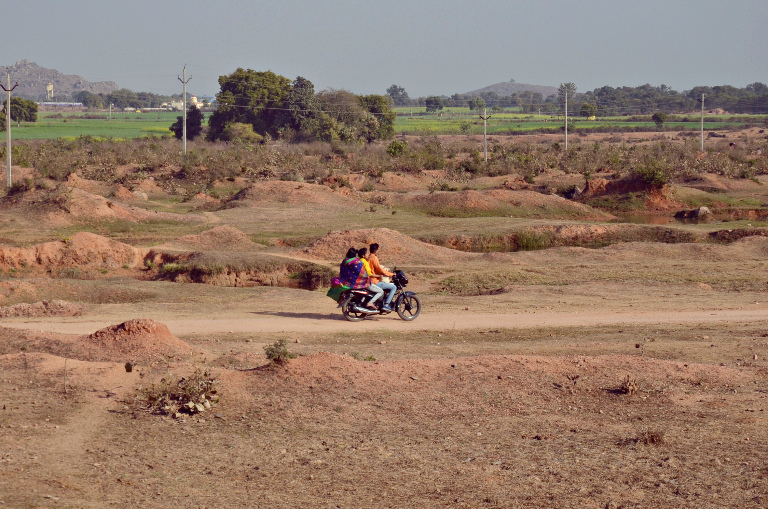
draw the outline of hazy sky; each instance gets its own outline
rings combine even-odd
[[[120,87],[163,94],[181,93],[180,75],[186,63],[189,80],[188,93],[213,96],[219,89],[217,78],[241,67],[260,71],[271,70],[292,79],[300,75],[314,82],[316,89],[341,88],[357,93],[383,93],[392,83],[404,87],[411,97],[465,92],[510,79],[525,83],[555,86],[573,81],[581,93],[603,86],[667,85],[680,92],[698,85],[732,85],[742,87],[756,81],[768,83],[768,0],[448,0],[330,0],[324,1],[200,0],[54,0],[5,1],[1,7],[0,66],[8,66],[23,58],[66,74],[78,74],[91,81],[115,81]]]

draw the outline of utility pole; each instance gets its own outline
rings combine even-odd
[[[479,117],[484,120],[484,148],[485,162],[487,163],[488,159],[487,154],[487,120],[492,117],[490,115],[486,115],[487,110],[484,107],[484,114]]]
[[[702,93],[701,102],[701,138],[700,149],[703,153],[704,147],[704,101],[705,95],[706,94]]]
[[[183,83],[183,137],[182,135],[183,143],[183,157],[186,162],[187,148],[186,150],[187,134],[187,129],[186,125],[187,115],[187,103],[186,85],[191,79],[191,75],[189,79],[186,78],[186,64],[183,69],[183,74],[184,78],[177,78]]]
[[[12,162],[11,155],[12,150],[11,137],[11,91],[15,89],[18,85],[18,82],[11,88],[10,81],[10,74],[7,72],[7,77],[8,89],[4,86],[0,85],[7,93],[6,112],[6,120],[7,146],[6,150],[7,154],[7,188],[11,188],[11,180],[12,176],[11,171]]]
[[[568,148],[568,116],[567,101],[568,97],[567,90],[565,90],[565,116],[564,114],[565,122],[565,149],[567,152]]]

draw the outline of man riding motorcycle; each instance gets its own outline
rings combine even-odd
[[[390,282],[383,281],[383,277],[393,277],[394,273],[385,270],[381,265],[378,258],[377,253],[380,247],[378,243],[374,243],[369,246],[370,251],[367,257],[367,261],[370,268],[369,274],[373,283],[383,290],[387,291],[387,296],[384,302],[384,308],[391,311],[391,303],[397,287]]]

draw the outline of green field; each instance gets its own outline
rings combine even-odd
[[[43,112],[38,114],[38,121],[34,123],[23,123],[18,127],[13,123],[11,129],[12,139],[17,140],[42,139],[75,138],[81,136],[91,136],[101,138],[128,139],[145,137],[150,135],[157,136],[172,135],[169,128],[176,120],[180,112],[111,113],[111,119],[109,113],[55,113]]]
[[[395,125],[395,132],[409,134],[483,134],[483,122],[478,113],[472,112],[467,108],[448,108],[437,114],[427,114],[424,107],[418,108],[395,108],[398,115]],[[557,131],[562,128],[564,121],[562,116],[543,114],[517,113],[508,111],[493,113],[489,111],[490,117],[487,122],[487,133],[492,134],[503,134],[533,132],[546,130]],[[637,121],[635,117],[601,117],[591,122],[583,117],[569,117],[569,123],[574,131],[584,130],[617,131],[632,129],[652,131],[658,130],[653,121]],[[754,115],[729,115],[713,116],[705,116],[704,130],[724,129],[751,124],[756,125],[763,125],[766,117]],[[691,114],[690,117],[676,116],[687,121],[675,121],[675,117],[665,123],[665,130],[699,130],[702,123]]]
[[[61,113],[40,112],[36,123],[24,123],[20,126],[11,125],[12,140],[75,138],[81,136],[91,136],[99,138],[130,139],[151,136],[172,136],[169,126],[177,120],[179,112],[163,112],[122,113],[92,112]],[[429,135],[444,134],[483,134],[483,123],[477,114],[466,108],[447,108],[440,114],[426,114],[425,108],[409,108],[396,108],[395,132],[405,134]],[[506,111],[492,114],[486,126],[488,134],[505,134],[561,130],[563,123],[563,117]],[[597,130],[607,132],[634,129],[645,131],[657,131],[655,124],[650,121],[636,121],[634,117],[606,117],[591,121],[578,117],[568,117],[572,120],[571,131]],[[726,129],[746,125],[764,125],[765,116],[731,115],[705,117],[704,130]],[[671,120],[665,124],[665,130],[698,130],[702,125],[689,115],[686,122]]]

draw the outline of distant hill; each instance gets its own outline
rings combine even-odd
[[[118,89],[118,85],[113,81],[90,82],[77,75],[66,75],[54,69],[43,68],[27,59],[17,61],[14,65],[6,68],[11,78],[11,86],[18,81],[18,86],[13,94],[24,98],[39,101],[46,100],[46,85],[50,83],[53,87],[54,101],[57,98],[70,97],[82,91],[87,91],[95,94],[102,93],[108,94]]]
[[[526,91],[530,91],[536,93],[541,93],[544,98],[557,93],[557,87],[530,84],[513,82],[509,81],[510,82],[503,82],[481,88],[466,93],[470,95],[478,95],[484,92],[494,92],[502,97],[509,96],[515,93],[521,93]]]

